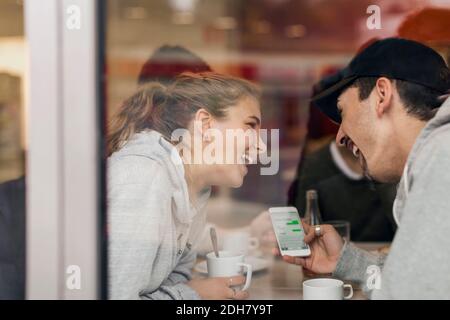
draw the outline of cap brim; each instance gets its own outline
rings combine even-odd
[[[337,107],[337,100],[339,96],[346,87],[358,77],[356,76],[351,76],[340,80],[329,86],[316,95],[311,99],[312,104],[317,107],[328,117],[335,123],[341,123],[341,117]]]

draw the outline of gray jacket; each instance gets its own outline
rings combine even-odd
[[[450,97],[443,104],[433,119],[429,121],[418,137],[408,158],[398,189],[393,209],[398,228],[388,256],[371,254],[350,244],[344,245],[334,276],[340,278],[361,282],[364,289],[372,299],[450,299],[450,135]],[[377,269],[381,270],[380,277],[376,277]]]
[[[108,159],[108,212],[109,298],[117,299],[199,299],[198,294],[185,283],[191,278],[191,272],[196,256],[192,246],[200,235],[205,223],[205,213],[203,209],[209,196],[209,188],[203,192],[196,208],[191,205],[184,173],[184,167],[176,149],[158,133],[154,131],[145,131],[135,135],[119,150]]]

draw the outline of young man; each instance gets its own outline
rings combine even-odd
[[[396,228],[396,224],[392,215],[392,207],[396,192],[396,184],[375,183],[366,178],[357,158],[344,146],[338,146],[333,139],[337,132],[339,127],[330,122],[324,114],[318,110],[314,103],[310,103],[310,108],[308,126],[308,134],[297,169],[297,175],[290,187],[288,194],[288,205],[296,207],[301,216],[304,216],[306,209],[306,194],[308,189],[315,189],[319,196],[318,203],[321,214],[322,221],[345,220],[351,224],[351,241],[392,241]],[[313,97],[335,82],[326,77],[313,86]],[[314,141],[327,141],[329,136],[330,142],[312,152],[309,151],[309,144],[318,144]]]
[[[311,271],[318,273],[332,273],[335,277],[359,281],[372,299],[450,299],[450,238],[447,233],[450,228],[450,171],[450,98],[443,103],[444,96],[450,88],[450,72],[441,56],[433,50],[417,42],[396,38],[390,38],[375,42],[357,55],[328,88],[312,99],[328,117],[341,125],[335,141],[339,144],[347,146],[359,160],[367,175],[380,182],[399,182],[397,194],[393,209],[398,228],[388,256],[371,254],[343,241],[331,226],[305,226],[307,234],[305,241],[309,243],[312,253],[310,257],[303,258],[283,257],[288,262],[298,264]]]

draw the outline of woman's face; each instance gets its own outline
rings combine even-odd
[[[227,116],[223,119],[214,120],[211,125],[210,135],[208,141],[204,147],[204,151],[208,148],[208,144],[214,144],[216,151],[210,153],[218,156],[215,158],[223,160],[210,165],[209,171],[209,185],[215,185],[233,187],[240,187],[248,170],[247,165],[251,163],[256,163],[257,158],[257,154],[266,151],[266,146],[260,137],[261,117],[260,106],[258,101],[251,97],[244,97],[235,105],[227,108]],[[217,143],[220,137],[222,137],[222,145]],[[217,137],[213,132],[219,133]],[[219,156],[217,152],[221,153]]]

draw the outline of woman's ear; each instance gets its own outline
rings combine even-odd
[[[378,116],[381,117],[384,113],[388,112],[389,108],[391,107],[391,103],[393,99],[393,81],[385,77],[380,77],[377,81],[375,87],[376,111]]]
[[[207,131],[212,127],[213,123],[214,120],[212,116],[206,109],[201,108],[195,113],[194,122],[194,129],[198,134],[202,135],[204,140],[208,142],[211,138],[209,136]]]

